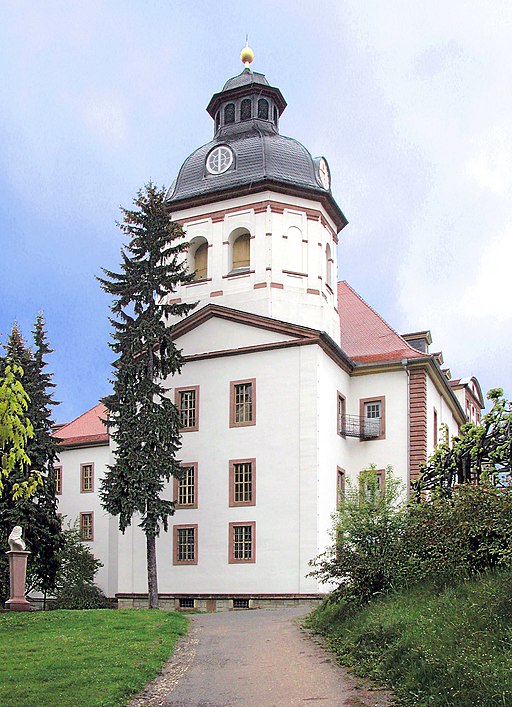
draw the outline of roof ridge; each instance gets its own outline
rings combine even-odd
[[[355,296],[382,321],[383,324],[401,340],[406,347],[416,354],[422,354],[418,350],[413,347],[386,321],[356,290],[345,280],[340,280],[337,284],[338,286],[343,284],[346,285]]]

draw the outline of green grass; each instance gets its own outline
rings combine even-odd
[[[178,614],[155,610],[98,610],[76,611],[61,611],[0,614],[0,706],[7,707],[80,706],[125,705],[129,697],[142,689],[158,672],[164,662],[170,657],[178,637],[186,634],[188,619]]]
[[[307,621],[311,629],[326,636],[328,645],[340,662],[359,675],[370,677],[394,689],[402,704],[459,707],[512,705],[512,572],[503,572],[484,576],[441,591],[422,587],[375,602],[357,611],[348,611],[344,605],[324,605],[315,610]]]

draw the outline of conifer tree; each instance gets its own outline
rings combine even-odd
[[[0,501],[0,542],[4,545],[14,524],[24,527],[28,550],[32,551],[28,562],[27,578],[30,589],[37,589],[46,594],[54,588],[57,572],[59,568],[59,553],[64,542],[60,520],[57,515],[57,506],[54,465],[57,458],[57,443],[52,434],[52,407],[56,405],[52,393],[54,386],[51,375],[45,371],[46,363],[45,357],[52,353],[47,341],[44,319],[41,312],[37,317],[33,332],[34,340],[34,351],[28,347],[17,324],[13,326],[6,346],[8,359],[20,365],[24,371],[23,383],[28,397],[27,415],[31,421],[34,434],[27,442],[26,451],[31,462],[9,477],[5,493]],[[13,498],[13,488],[36,471],[40,480],[32,497]],[[1,568],[0,591],[4,596],[7,592],[7,565],[2,560]]]
[[[103,289],[113,297],[111,323],[114,329],[111,347],[118,357],[114,363],[113,394],[104,399],[109,415],[108,422],[115,445],[115,462],[108,470],[102,483],[100,495],[104,509],[119,518],[119,529],[124,532],[131,523],[134,514],[138,514],[146,539],[149,608],[158,608],[158,586],[156,556],[156,540],[161,528],[168,530],[168,517],[174,513],[174,502],[162,497],[166,483],[179,474],[180,467],[176,455],[180,447],[179,417],[177,409],[166,395],[165,379],[180,372],[183,360],[172,339],[172,329],[165,320],[169,317],[183,317],[196,305],[165,302],[165,297],[174,292],[180,283],[190,282],[194,276],[186,272],[183,255],[187,247],[181,225],[171,221],[165,201],[165,192],[149,182],[138,194],[134,202],[135,210],[122,209],[124,220],[118,227],[130,238],[129,242],[121,251],[121,272],[117,273],[104,269],[105,278],[98,278]]]

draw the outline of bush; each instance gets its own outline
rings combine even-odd
[[[364,603],[373,596],[393,589],[402,573],[399,549],[403,523],[403,511],[400,505],[401,483],[393,478],[391,467],[387,468],[382,490],[376,470],[373,466],[359,474],[357,485],[348,484],[347,491],[334,517],[333,544],[327,551],[309,563],[314,568],[311,574],[325,583],[338,584],[333,597],[336,601],[341,598],[350,603]]]
[[[406,587],[425,580],[440,585],[449,584],[490,569],[512,567],[512,561],[512,493],[510,489],[499,489],[488,485],[462,485],[454,488],[451,499],[445,496],[410,505],[404,517],[401,553],[405,560],[407,571],[404,577]]]
[[[463,485],[453,488],[451,496],[441,495],[405,506],[399,503],[400,485],[392,476],[391,468],[386,471],[385,489],[381,492],[375,467],[360,473],[357,487],[350,487],[334,518],[333,545],[309,564],[314,568],[311,574],[327,584],[336,585],[328,601],[362,605],[376,596],[425,582],[442,587],[492,569],[512,567],[512,488],[495,488],[492,484]]]
[[[81,584],[66,587],[60,590],[55,601],[50,608],[55,609],[95,609],[110,608],[110,602],[99,587],[93,584]]]
[[[60,554],[60,567],[57,577],[55,599],[51,608],[60,609],[85,609],[108,608],[110,604],[101,589],[94,584],[94,578],[98,570],[102,565],[101,561],[95,558],[87,546],[82,543],[79,528],[75,525],[63,531],[65,540],[65,544]]]

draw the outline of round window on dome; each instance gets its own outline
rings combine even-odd
[[[210,174],[215,175],[221,174],[227,171],[231,166],[233,162],[233,152],[227,145],[221,145],[214,148],[207,157],[206,162],[206,169]]]

